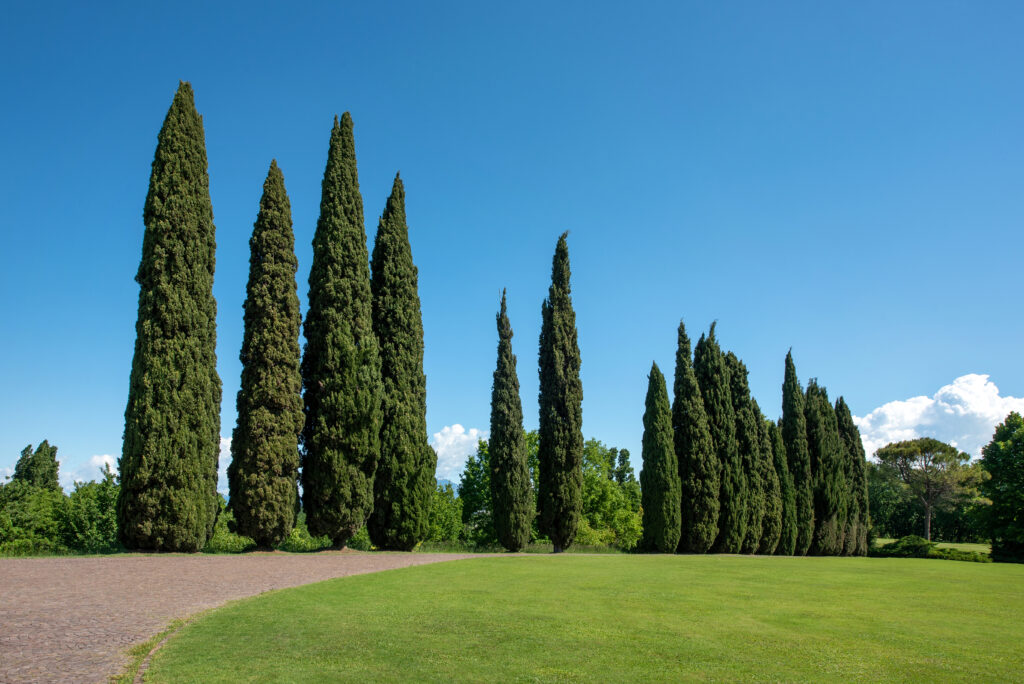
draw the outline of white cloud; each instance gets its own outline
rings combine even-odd
[[[231,438],[221,437],[220,444],[220,449],[218,461],[218,470],[217,491],[227,497],[229,494],[229,488],[227,476],[227,469],[231,459]]]
[[[60,471],[60,484],[67,492],[73,490],[75,482],[99,481],[102,477],[101,472],[105,465],[109,465],[111,470],[116,475],[118,471],[117,458],[108,454],[92,455],[87,462],[80,462],[77,467],[65,471],[61,466]],[[63,465],[58,460],[59,466]]]
[[[0,483],[6,482],[9,477],[13,476],[14,471],[13,467],[5,467],[0,467]]]
[[[880,448],[892,442],[925,437],[931,437],[951,444],[974,457],[980,456],[982,447],[991,441],[995,428],[1011,411],[1024,412],[1024,398],[1000,396],[998,387],[984,374],[969,374],[957,378],[950,384],[942,387],[932,397],[920,396],[888,403],[859,418],[853,418],[861,433],[866,453],[870,457]]]
[[[470,454],[475,453],[478,441],[487,438],[487,432],[476,428],[471,428],[467,431],[461,424],[455,424],[450,426],[446,426],[439,432],[433,434],[432,445],[438,456],[436,475],[437,479],[445,479],[456,482],[464,466],[466,459]]]

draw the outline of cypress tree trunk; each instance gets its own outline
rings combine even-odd
[[[792,474],[789,469],[787,456],[780,426],[776,423],[766,420],[766,426],[770,438],[774,469],[778,478],[781,504],[781,527],[779,543],[774,552],[778,555],[793,555],[796,549],[797,537],[797,522],[796,495]]]
[[[841,437],[846,447],[846,453],[849,460],[848,470],[850,477],[847,483],[850,489],[849,499],[850,503],[850,518],[856,517],[853,525],[849,527],[853,535],[852,546],[848,538],[844,552],[853,555],[866,556],[868,551],[867,540],[870,527],[869,505],[867,491],[865,453],[861,436],[854,422],[849,408],[841,396],[837,401],[835,409]]]
[[[260,547],[271,548],[283,541],[292,530],[299,504],[297,482],[299,460],[298,443],[304,420],[302,408],[299,337],[301,321],[296,281],[297,261],[295,254],[290,205],[281,171],[272,160],[263,188],[259,211],[250,242],[250,268],[244,312],[244,335],[240,357],[242,364],[241,386],[237,396],[237,422],[231,442],[232,460],[228,470],[230,493],[229,507],[233,514],[238,533],[252,538]]]
[[[410,550],[427,536],[429,529],[429,513],[435,485],[436,454],[428,444],[426,428],[426,386],[423,364],[424,349],[422,320],[418,290],[418,272],[413,262],[406,223],[404,185],[396,174],[391,194],[379,222],[372,258],[373,325],[380,347],[381,373],[383,387],[380,444],[380,459],[375,476],[373,512],[368,522],[368,531],[375,545],[383,549]]]
[[[726,360],[715,337],[715,324],[712,324],[708,337],[702,336],[694,350],[694,369],[703,399],[713,443],[720,466],[719,521],[719,532],[713,547],[715,551],[723,553],[740,553],[745,536],[746,512],[744,507],[742,469],[736,438],[736,418],[730,390],[730,375]]]
[[[144,211],[145,231],[141,261],[136,280],[140,286],[136,339],[125,419],[124,446],[119,464],[121,481],[118,500],[118,523],[121,542],[129,549],[190,552],[202,549],[212,532],[219,507],[216,489],[220,438],[221,383],[216,368],[216,305],[212,291],[215,261],[215,238],[202,119],[195,110],[192,87],[183,81],[179,87],[160,131]]]
[[[738,480],[745,513],[745,533],[741,547],[741,552],[750,554],[755,553],[759,547],[764,507],[764,496],[760,470],[761,446],[759,425],[760,419],[754,412],[749,388],[747,367],[731,351],[726,356],[726,362],[730,372],[730,389],[736,420],[736,432],[741,468]]]
[[[759,470],[764,500],[764,509],[759,546],[756,552],[765,555],[773,555],[780,542],[782,530],[782,511],[781,486],[774,465],[771,437],[768,427],[768,422],[763,415],[756,401],[752,400],[752,405],[759,431],[760,445],[759,456],[760,454]]]
[[[336,546],[343,546],[366,521],[373,506],[373,480],[379,458],[381,389],[379,349],[372,325],[372,309],[368,257],[362,203],[357,176],[352,120],[347,112],[333,125],[323,182],[320,214],[313,242],[313,261],[309,278],[309,306],[304,326],[306,344],[301,366],[306,418],[302,436],[302,473],[303,503],[310,532],[316,536],[328,535]]]
[[[806,555],[810,549],[814,534],[814,509],[812,487],[812,472],[807,437],[807,431],[804,407],[804,396],[797,377],[791,351],[788,351],[785,363],[785,377],[783,385],[783,409],[781,430],[789,469],[792,476],[794,492],[796,531],[797,531],[794,555]]]
[[[704,404],[691,361],[690,343],[682,320],[679,325],[672,412],[674,435],[674,447],[678,462],[681,484],[681,532],[679,552],[707,553],[718,535],[720,468],[712,440]]]
[[[671,415],[665,380],[655,362],[650,371],[645,413],[643,418],[644,430],[642,445],[643,468],[640,475],[643,517],[643,537],[641,545],[645,550],[672,553],[676,551],[680,537],[680,484],[678,464],[674,451]]]
[[[548,297],[542,305],[542,325],[539,347],[539,407],[540,411],[538,452],[539,466],[539,507],[541,531],[551,538],[556,553],[568,549],[575,537],[581,512],[583,438],[582,433],[582,387],[579,376],[581,362],[570,289],[570,265],[566,238],[568,233],[563,233],[558,240],[552,266],[552,281]]]
[[[816,555],[841,555],[843,548],[843,528],[846,509],[845,490],[845,478],[843,474],[843,449],[833,408],[828,399],[826,390],[811,379],[808,384],[805,399],[805,410],[811,466],[814,477],[813,483],[815,524],[813,541],[809,552]]]
[[[523,548],[530,540],[533,515],[533,496],[531,485],[515,356],[512,352],[511,341],[513,334],[507,314],[506,294],[503,290],[497,325],[499,337],[496,369],[493,375],[489,448],[491,475],[490,480],[493,520],[498,539],[507,550],[514,552]]]

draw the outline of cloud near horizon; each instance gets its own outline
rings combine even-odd
[[[870,459],[879,448],[892,442],[930,437],[946,442],[976,458],[981,455],[981,449],[991,441],[996,426],[1002,422],[1011,411],[1024,412],[1024,398],[1001,396],[998,388],[986,374],[967,374],[942,387],[932,397],[920,396],[889,402],[862,417],[853,417],[861,433],[865,451]]]
[[[100,481],[101,473],[105,465],[109,465],[113,473],[118,474],[118,467],[117,458],[109,454],[92,455],[87,462],[79,464],[75,469],[66,472],[59,466],[63,466],[58,458],[60,484],[63,489],[69,492],[73,490],[76,482]]]
[[[431,445],[437,453],[438,457],[436,475],[436,479],[445,479],[455,482],[461,473],[467,457],[476,451],[478,440],[487,438],[488,432],[475,428],[465,429],[462,425],[457,423],[450,426],[445,426],[440,432],[434,433]]]

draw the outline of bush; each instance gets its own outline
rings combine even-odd
[[[318,551],[332,546],[329,536],[313,537],[309,533],[304,512],[300,512],[297,517],[295,525],[289,535],[277,548],[282,551],[294,553],[304,553]]]
[[[118,494],[118,486],[109,465],[105,465],[101,482],[76,482],[74,490],[60,513],[60,537],[64,545],[73,550],[84,553],[111,553],[121,550],[117,533],[116,506]]]
[[[60,541],[60,523],[67,505],[67,498],[62,491],[37,486],[18,480],[13,480],[0,487],[0,553],[7,555],[23,555],[63,553],[67,550]]]
[[[236,554],[256,549],[256,543],[251,538],[239,535],[232,531],[234,527],[234,521],[232,513],[226,509],[226,501],[223,496],[218,494],[220,509],[214,528],[213,534],[203,549],[203,553],[217,554],[221,553]]]
[[[945,548],[939,549],[935,543],[916,535],[909,535],[873,550],[872,555],[883,557],[930,558],[974,562],[992,562],[989,556],[972,551],[966,551],[958,549]]]

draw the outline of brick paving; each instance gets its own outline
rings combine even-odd
[[[472,557],[459,554],[368,553],[342,551],[311,554],[257,553],[242,555],[149,555],[47,558],[0,558],[0,682],[102,682],[124,670],[129,660],[126,651],[164,629],[172,621],[237,598],[343,576]]]

